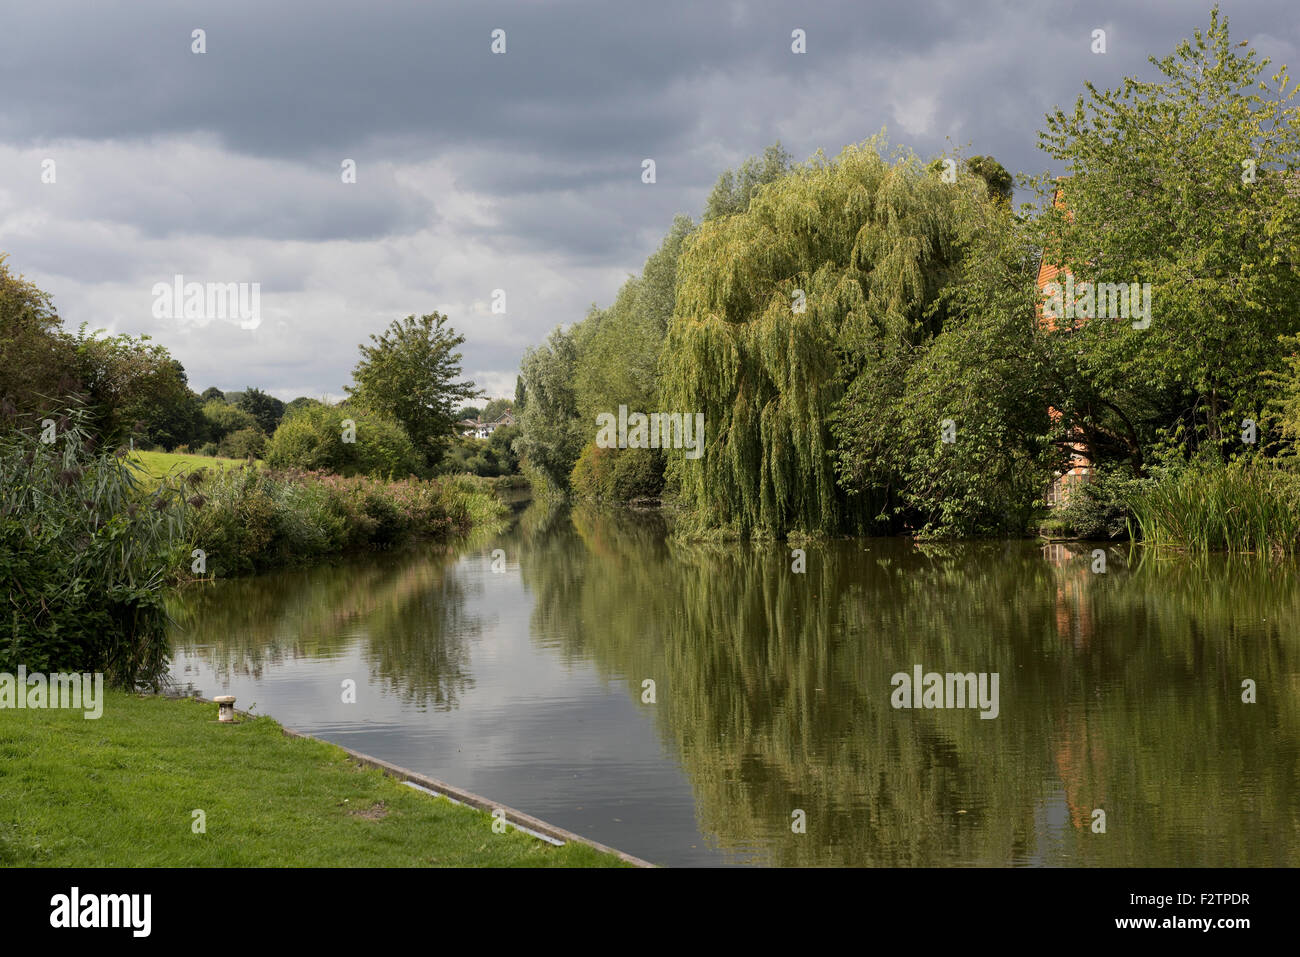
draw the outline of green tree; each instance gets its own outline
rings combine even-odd
[[[241,393],[236,406],[251,415],[256,422],[259,429],[268,436],[274,433],[284,413],[285,405],[282,401],[254,387],[248,387]]]
[[[360,344],[361,359],[353,372],[354,385],[344,390],[360,404],[401,424],[429,465],[436,466],[454,432],[455,410],[467,400],[483,394],[471,382],[460,382],[462,354],[455,350],[466,340],[449,326],[447,317],[436,312],[419,317],[411,315],[400,321],[393,321],[382,335],[370,335],[371,345]]]
[[[214,399],[203,404],[201,412],[206,424],[208,440],[219,443],[232,433],[244,429],[256,428],[256,421],[251,414],[220,399]]]
[[[84,386],[95,431],[107,442],[117,444],[132,438],[139,442],[168,446],[200,440],[204,430],[198,399],[189,388],[183,368],[161,344],[153,343],[150,336],[103,335],[104,330],[89,331],[84,323],[71,341],[75,352],[75,376]]]
[[[292,411],[307,407],[323,404],[320,400],[304,396],[300,396],[292,400],[285,405],[285,415]]]
[[[748,209],[753,197],[762,186],[774,182],[787,174],[791,168],[792,156],[783,149],[779,141],[765,149],[761,157],[750,157],[737,169],[724,172],[719,178],[706,202],[706,208],[703,217],[705,221],[744,212]]]
[[[83,388],[76,370],[73,342],[61,330],[60,321],[50,296],[7,268],[5,256],[0,255],[0,425],[27,429],[38,428],[41,418],[69,404],[65,399]]]
[[[850,501],[837,483],[830,421],[846,388],[860,376],[876,376],[907,361],[895,355],[938,334],[949,311],[942,292],[960,275],[964,252],[990,201],[983,183],[964,171],[953,185],[927,173],[915,155],[899,150],[891,161],[882,136],[844,150],[834,162],[818,157],[754,195],[747,212],[706,221],[688,245],[679,266],[677,306],[663,351],[662,408],[704,412],[707,438],[703,457],[690,461],[679,451],[668,454],[668,472],[696,523],[740,532],[831,531],[846,523],[861,526],[868,503]]]
[[[255,427],[247,427],[232,432],[223,439],[218,445],[218,455],[225,457],[240,459],[251,457],[259,458],[264,455],[267,444],[267,438],[261,430]]]
[[[203,441],[207,434],[207,425],[203,415],[200,397],[188,388],[188,378],[180,362],[172,359],[160,363],[148,380],[135,390],[124,410],[125,419],[140,424],[139,432],[147,443],[167,449],[183,444],[192,445]]]
[[[656,407],[659,389],[659,358],[675,305],[678,260],[695,227],[689,217],[679,215],[657,250],[646,261],[640,275],[629,278],[620,289],[613,304],[608,309],[593,309],[575,334],[580,354],[576,372],[576,399],[581,425],[587,429],[587,442],[594,436],[595,416],[603,411],[615,414],[620,405],[626,405],[629,410],[647,412]],[[663,456],[637,456],[636,469],[659,473],[650,484],[662,485]],[[611,470],[613,460],[627,454],[629,450],[607,450]],[[619,474],[632,474],[633,464],[626,462]],[[638,478],[637,487],[642,490],[647,483]],[[640,491],[624,497],[649,493]],[[595,494],[581,489],[578,494]]]
[[[857,333],[847,341],[845,368],[849,385],[831,420],[839,485],[867,505],[870,530],[938,535],[1022,534],[1034,523],[1045,491],[1064,453],[1048,411],[1054,394],[1034,305],[1037,260],[1023,242],[1008,204],[972,202],[969,212],[979,218],[965,228],[970,243],[961,260],[962,270],[940,294],[943,323],[932,334],[918,338]]]
[[[519,425],[507,425],[496,428],[488,439],[488,445],[494,456],[498,470],[496,474],[504,475],[513,474],[518,471],[518,459],[514,449],[514,444],[521,433]]]
[[[520,415],[521,432],[515,445],[516,451],[557,488],[567,491],[570,473],[587,438],[595,433],[594,420],[589,428],[579,421],[574,382],[578,353],[573,330],[557,329],[553,330],[544,345],[526,350],[521,363],[520,378],[526,391],[526,402]]]
[[[968,171],[984,180],[988,186],[991,193],[1009,203],[1012,198],[1014,190],[1014,180],[1012,176],[997,160],[990,156],[974,155],[965,162]]]
[[[657,400],[659,357],[675,304],[678,259],[694,227],[689,217],[679,216],[656,252],[648,258],[640,276],[630,277],[621,287],[613,304],[606,309],[593,308],[577,333],[580,356],[576,372],[576,400],[584,425],[591,425],[593,436],[595,416],[602,412],[616,413],[619,405],[627,405],[631,411],[648,411]]]
[[[1244,448],[1237,438],[1242,418],[1257,418],[1273,395],[1262,372],[1282,368],[1288,348],[1279,337],[1299,332],[1300,190],[1296,189],[1300,120],[1285,66],[1264,83],[1261,77],[1269,61],[1230,42],[1228,21],[1214,8],[1207,31],[1198,30],[1164,59],[1150,58],[1161,77],[1149,82],[1127,77],[1117,90],[1101,91],[1089,83],[1072,110],[1053,111],[1040,138],[1043,149],[1066,166],[1066,178],[1037,181],[1044,209],[1035,236],[1047,262],[1065,266],[1078,281],[1151,284],[1151,315],[1138,323],[1125,318],[1058,323],[1051,340],[1064,420],[1083,435],[1096,461],[1128,462],[1141,472],[1162,452],[1178,461],[1207,446],[1217,458],[1224,450]]]

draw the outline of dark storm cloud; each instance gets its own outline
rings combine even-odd
[[[670,86],[707,73],[754,69],[796,77],[806,70],[789,52],[789,30],[798,25],[812,36],[812,60],[854,55],[880,57],[967,34],[985,18],[968,3],[917,2],[881,9],[845,2],[808,10],[800,4],[614,3],[333,4],[237,2],[181,6],[166,0],[117,5],[48,3],[22,8],[7,16],[7,56],[0,66],[0,81],[11,94],[0,130],[7,139],[66,136],[109,138],[214,129],[241,151],[287,156],[338,149],[390,132],[420,131],[429,143],[528,144],[558,155],[610,148],[609,143],[661,142],[692,128],[693,116],[660,100]],[[507,30],[508,55],[490,55],[488,34],[497,27]],[[190,53],[193,28],[207,31],[207,54]]]
[[[800,160],[821,148],[831,155],[887,126],[891,140],[927,156],[957,144],[995,156],[1014,172],[1051,169],[1036,139],[1046,111],[1071,104],[1087,80],[1112,88],[1126,75],[1152,76],[1147,54],[1164,55],[1208,19],[1209,4],[1182,0],[1043,3],[918,0],[914,2],[509,2],[193,2],[70,3],[48,0],[7,9],[0,21],[0,244],[16,267],[43,275],[74,308],[105,310],[121,331],[148,331],[139,291],[172,272],[264,282],[268,291],[290,291],[274,321],[284,334],[259,338],[253,373],[272,384],[279,371],[301,391],[338,393],[353,363],[358,330],[375,331],[383,316],[446,306],[467,333],[466,366],[507,375],[523,346],[556,324],[580,319],[591,301],[609,302],[625,274],[638,269],[679,212],[697,217],[717,174],[778,139]],[[1290,0],[1223,3],[1237,37],[1294,62],[1300,37]],[[249,358],[239,341],[209,329],[176,340],[195,382],[226,381],[220,363]],[[497,285],[512,290],[510,324],[487,322],[476,310]],[[59,186],[41,187],[30,171],[47,154],[59,162]],[[347,157],[358,162],[358,185],[342,187],[338,164]],[[506,29],[508,52],[497,57],[488,50],[493,28]],[[1107,30],[1107,53],[1089,52],[1092,29]],[[657,183],[641,183],[641,159],[657,161]],[[207,53],[191,54],[191,30],[206,30]],[[807,54],[790,53],[794,28],[807,31]]]
[[[208,132],[237,153],[289,159],[332,170],[344,156],[366,163],[414,160],[445,149],[476,149],[536,159],[515,169],[498,162],[491,177],[469,169],[463,184],[506,195],[603,186],[623,175],[634,184],[640,157],[673,158],[712,138],[734,159],[762,149],[780,127],[792,130],[801,155],[821,146],[831,152],[886,125],[909,139],[881,98],[883,83],[854,86],[855,73],[888,77],[900,59],[917,58],[938,78],[932,131],[909,136],[923,150],[942,148],[944,133],[958,125],[985,150],[1033,167],[1033,136],[1047,107],[1070,100],[1085,77],[1105,81],[1142,68],[1147,52],[1163,52],[1207,17],[1202,7],[1184,2],[1063,4],[1048,10],[1022,4],[926,0],[891,4],[834,3],[403,3],[235,2],[179,5],[167,0],[127,4],[36,3],[7,14],[0,63],[0,140],[21,146],[62,137],[112,140]],[[238,208],[198,208],[195,218],[219,235],[244,228],[311,239],[337,234],[345,221],[359,237],[410,226],[389,209],[332,207],[312,215],[292,208],[260,218]],[[1286,2],[1227,5],[1247,31],[1279,29],[1294,36]],[[799,129],[808,97],[833,103],[845,121]],[[702,191],[721,170],[692,166],[677,169],[672,183]],[[730,77],[726,100],[701,98],[698,89],[712,77]],[[1088,31],[1108,27],[1110,50],[1101,58],[1088,52]],[[489,53],[490,30],[507,30],[507,55]],[[790,30],[807,30],[808,54],[790,54]],[[189,52],[191,29],[205,29],[208,53]],[[980,56],[967,45],[982,37],[997,45]],[[821,141],[830,126],[845,141]],[[759,100],[745,99],[747,85],[762,93]]]

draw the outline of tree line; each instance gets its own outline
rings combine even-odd
[[[628,280],[611,305],[555,332],[523,360],[520,449],[538,480],[568,495],[612,499],[662,495],[681,506],[686,528],[709,534],[896,533],[931,535],[1022,534],[1044,520],[1046,490],[1083,452],[1095,479],[1069,501],[1060,518],[1081,534],[1116,534],[1156,485],[1232,468],[1290,472],[1277,494],[1295,496],[1295,441],[1300,432],[1299,187],[1295,85],[1244,43],[1234,44],[1216,7],[1207,27],[1153,63],[1156,80],[1127,79],[1114,91],[1088,85],[1072,107],[1048,113],[1038,140],[1064,174],[1017,177],[1030,200],[1013,207],[1011,175],[992,157],[951,155],[925,160],[881,135],[796,165],[778,145],[720,178],[698,224],[680,216],[640,274]],[[705,412],[707,450],[699,461],[656,449],[604,449],[595,445],[595,415],[619,407]],[[1044,263],[1079,283],[1145,285],[1154,304],[1148,322],[1105,313],[1092,301],[1069,321],[1045,321],[1038,277]]]
[[[83,411],[85,428],[106,445],[244,459],[266,459],[272,466],[322,470],[343,474],[433,475],[453,470],[491,476],[515,472],[514,430],[503,429],[488,443],[463,441],[453,424],[468,411],[462,404],[483,394],[470,382],[461,381],[461,337],[439,313],[396,320],[362,346],[345,399],[338,404],[301,396],[287,403],[255,386],[227,393],[213,386],[198,394],[190,387],[184,366],[147,335],[109,334],[82,325],[75,333],[64,330],[50,295],[10,270],[0,255],[0,427],[30,430],[71,407]],[[509,409],[511,400],[492,400],[490,409]]]

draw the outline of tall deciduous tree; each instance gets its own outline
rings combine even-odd
[[[285,403],[255,387],[247,387],[240,396],[237,402],[238,407],[253,417],[259,429],[268,437],[274,433],[284,415]]]
[[[868,503],[871,530],[941,535],[1016,534],[1031,528],[1054,470],[1063,467],[1065,450],[1058,426],[1048,414],[1054,395],[1034,303],[1037,257],[1016,228],[1010,207],[992,191],[994,203],[971,202],[964,211],[976,218],[962,227],[969,243],[961,260],[962,271],[941,293],[942,324],[933,335],[920,338],[856,334],[848,342],[844,360],[849,382],[831,422],[839,484]]]
[[[1125,316],[1059,324],[1053,341],[1062,393],[1057,407],[1084,435],[1096,459],[1124,459],[1142,470],[1161,447],[1180,457],[1201,446],[1237,449],[1242,418],[1258,418],[1272,394],[1261,371],[1281,368],[1288,348],[1278,337],[1300,331],[1300,256],[1300,181],[1297,176],[1300,118],[1285,67],[1264,81],[1265,59],[1230,42],[1227,19],[1214,8],[1207,31],[1198,30],[1164,59],[1151,58],[1161,77],[1149,82],[1127,77],[1119,89],[1105,91],[1088,84],[1072,110],[1050,113],[1040,145],[1067,168],[1063,180],[1039,180],[1045,210],[1038,237],[1047,261],[1067,268],[1078,282],[1151,283],[1152,314],[1135,322]]]
[[[61,331],[59,318],[49,295],[8,269],[5,256],[0,255],[0,420],[5,428],[37,429],[42,415],[67,406],[66,397],[83,387],[75,370],[74,345]]]
[[[473,383],[460,381],[462,354],[456,349],[465,342],[464,336],[456,334],[447,317],[436,312],[418,317],[411,315],[400,321],[394,320],[382,335],[371,335],[369,344],[359,345],[362,357],[352,374],[356,386],[346,387],[348,394],[361,404],[394,419],[402,425],[430,466],[438,464],[453,433],[456,410],[467,400],[483,394]]]
[[[578,358],[578,351],[573,330],[554,329],[544,344],[526,351],[521,364],[519,377],[522,383],[525,401],[519,414],[521,433],[515,445],[516,451],[534,468],[540,470],[555,487],[564,490],[568,488],[569,476],[589,433],[594,433],[594,421],[589,429],[579,420],[574,381]]]
[[[709,220],[745,212],[757,191],[763,186],[778,180],[790,171],[792,158],[779,141],[765,149],[761,157],[750,157],[735,170],[728,170],[722,174],[708,197],[703,220]]]
[[[595,436],[595,415],[602,412],[616,413],[619,405],[627,405],[630,410],[647,412],[656,399],[659,355],[675,303],[677,264],[683,247],[693,228],[690,218],[679,215],[657,251],[647,259],[641,275],[630,277],[621,287],[613,304],[605,309],[592,309],[577,333],[581,352],[576,372],[576,396],[579,412],[590,433],[589,440]]]
[[[680,264],[677,305],[664,350],[663,408],[705,413],[707,444],[702,458],[687,461],[681,453],[669,454],[669,471],[700,524],[730,526],[743,533],[830,530],[840,527],[850,504],[837,484],[830,421],[845,388],[858,375],[879,375],[883,367],[867,361],[889,351],[918,343],[940,331],[946,314],[940,294],[959,272],[964,243],[981,221],[970,210],[989,203],[987,188],[965,171],[953,185],[930,173],[911,154],[883,155],[884,141],[881,137],[847,149],[833,162],[821,156],[756,193],[746,212],[704,222],[689,245]],[[846,346],[858,358],[845,361]]]
[[[90,330],[83,324],[76,336],[69,338],[75,349],[76,374],[84,385],[96,430],[110,443],[125,442],[129,437],[165,447],[202,440],[206,431],[199,398],[189,389],[184,369],[162,345],[152,342],[150,336],[102,335],[103,330]]]

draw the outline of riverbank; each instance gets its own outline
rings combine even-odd
[[[190,566],[196,577],[222,578],[261,572],[283,566],[309,563],[319,558],[369,549],[387,549],[416,539],[444,540],[502,526],[510,511],[487,480],[464,475],[425,479],[388,479],[313,472],[240,469],[209,474],[197,473],[183,481],[198,491],[190,498],[185,527],[186,555],[199,548],[204,553],[201,567]]]
[[[288,734],[270,717],[246,718],[235,724],[218,724],[214,704],[107,691],[101,719],[88,721],[79,710],[5,710],[0,722],[0,866],[387,867],[459,866],[622,867],[626,863],[578,842],[557,847],[508,827],[496,834],[491,814],[422,793],[354,760],[341,747]]]

